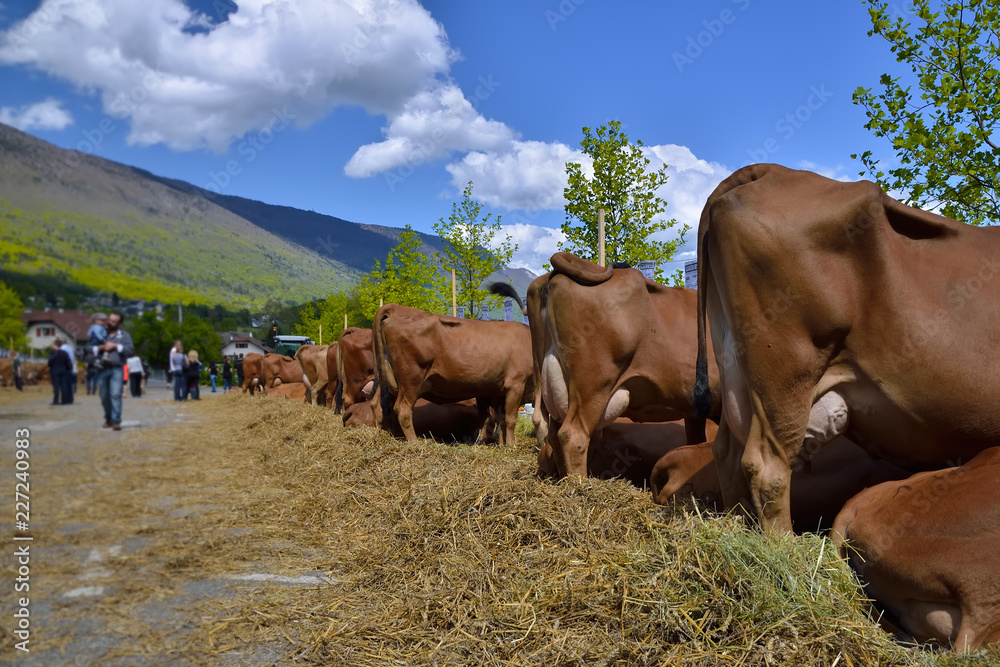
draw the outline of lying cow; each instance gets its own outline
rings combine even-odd
[[[858,492],[868,487],[890,480],[903,479],[911,473],[885,461],[874,460],[862,449],[845,438],[839,438],[825,446],[810,457],[802,457],[794,464],[791,486],[791,513],[794,531],[803,532],[829,528],[845,503]],[[662,505],[669,504],[671,498],[686,499],[693,496],[707,505],[720,510],[731,508],[724,504],[718,469],[715,464],[712,442],[676,448],[668,452],[655,464],[649,480],[655,502]]]
[[[620,416],[638,422],[663,422],[685,419],[688,444],[705,441],[705,418],[696,418],[692,397],[696,377],[697,337],[697,295],[694,290],[667,287],[646,279],[635,269],[602,267],[568,253],[556,253],[551,259],[553,270],[544,281],[534,281],[528,295],[535,368],[540,375],[541,418],[549,422],[546,434],[561,475],[587,475],[589,443]],[[715,366],[707,368],[714,379]]]
[[[336,357],[338,380],[337,390],[342,409],[346,411],[355,403],[370,401],[374,392],[374,350],[372,336],[372,329],[349,327],[342,334],[339,341]]]
[[[262,383],[263,375],[263,365],[264,355],[250,352],[246,354],[242,360],[243,375],[242,394],[248,391],[252,397],[258,389],[263,389]]]
[[[1000,641],[1000,495],[1000,446],[983,451],[964,466],[920,473],[902,481],[888,482],[863,491],[848,502],[834,522],[833,537],[840,550],[865,586],[866,595],[875,601],[884,627],[906,639],[952,646],[959,651],[971,651]]]
[[[386,424],[386,417],[394,418],[406,440],[416,439],[412,413],[414,403],[421,396],[435,403],[455,402],[472,398],[477,399],[484,423],[490,404],[497,413],[501,444],[514,442],[514,430],[519,408],[532,393],[530,336],[527,327],[520,323],[471,320],[435,314],[396,304],[385,304],[377,313],[373,329],[378,404],[373,406],[376,424],[391,431],[392,423]]]
[[[288,382],[263,390],[263,395],[269,398],[284,398],[305,403],[309,403],[308,396],[308,388],[306,384],[302,382]]]
[[[683,420],[664,423],[635,423],[625,419],[620,419],[602,430],[601,438],[596,442],[592,442],[588,450],[588,476],[604,479],[623,478],[640,488],[648,488],[654,467],[666,453],[687,443],[687,432]],[[551,445],[545,442],[538,454],[538,477],[559,478],[559,470]],[[715,423],[709,422],[706,429],[710,438],[715,436]]]
[[[295,352],[294,357],[300,364],[302,371],[302,381],[306,384],[307,400],[311,405],[328,405],[327,394],[332,394],[332,390],[328,392],[327,388],[330,381],[328,374],[327,356],[331,353],[329,345],[314,345],[306,344],[300,346]]]
[[[967,225],[895,202],[872,182],[846,183],[776,165],[758,164],[740,169],[721,183],[706,202],[699,228],[698,380],[696,400],[703,415],[710,414],[719,392],[709,382],[708,363],[714,355],[722,376],[723,416],[714,448],[726,504],[754,508],[765,530],[790,530],[790,463],[802,448],[846,436],[874,455],[911,470],[939,469],[955,459],[967,460],[996,443],[1000,430],[1000,355],[993,353],[1000,341],[1000,280],[991,280],[1000,270],[1000,229]]]
[[[438,405],[420,398],[414,405],[413,410],[414,429],[419,437],[430,438],[440,442],[475,442],[483,426],[483,420],[475,401],[465,401]],[[343,412],[343,421],[345,426],[376,426],[371,403],[367,401],[360,401],[353,404]]]
[[[264,389],[270,389],[284,383],[303,383],[303,373],[301,364],[294,358],[274,353],[269,353],[263,356],[262,365],[262,379],[261,383]],[[244,370],[247,364],[244,360]]]

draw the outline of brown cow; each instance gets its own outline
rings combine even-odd
[[[637,422],[685,420],[688,444],[705,441],[705,419],[696,417],[692,397],[696,375],[694,363],[697,355],[696,291],[667,287],[646,279],[635,269],[602,267],[568,253],[557,253],[551,257],[553,272],[529,294],[529,319],[533,334],[535,365],[541,373],[541,419],[548,419],[547,440],[557,454],[556,461],[561,474],[587,475],[588,448],[592,438],[600,438],[600,430],[621,416]],[[534,333],[536,327],[545,327],[541,333]],[[714,364],[708,370],[714,380]]]
[[[263,390],[264,395],[269,398],[275,398],[279,397],[301,402],[305,403],[309,403],[308,396],[308,388],[306,384],[302,382],[287,382],[276,386]]]
[[[374,350],[372,338],[372,329],[349,327],[341,335],[336,356],[336,360],[339,383],[337,389],[342,407],[345,411],[356,403],[370,401],[374,392]]]
[[[306,344],[300,346],[295,352],[294,357],[300,364],[302,371],[302,380],[306,386],[307,401],[313,405],[319,405],[326,406],[329,402],[327,397],[332,391],[327,391],[329,382],[327,358],[330,345],[312,345]]]
[[[483,418],[475,401],[471,400],[439,405],[419,398],[413,408],[413,425],[418,437],[430,438],[440,442],[475,442],[483,426]],[[360,401],[353,404],[343,412],[344,425],[348,427],[363,425],[368,426],[376,426],[370,401]]]
[[[868,487],[890,480],[903,479],[911,473],[886,461],[872,459],[866,452],[846,438],[841,437],[830,443],[808,458],[801,457],[794,463],[791,488],[791,513],[794,531],[801,532],[829,528],[845,503],[858,492]],[[659,504],[669,504],[671,498],[685,499],[692,496],[720,510],[730,508],[723,504],[719,473],[714,460],[712,442],[676,448],[668,452],[656,463],[649,480],[654,501]]]
[[[623,478],[640,488],[648,488],[654,467],[666,453],[676,448],[685,446],[687,442],[686,428],[683,420],[663,423],[636,423],[621,418],[603,429],[600,439],[588,447],[588,476],[604,479]],[[559,475],[559,470],[551,444],[545,443],[538,453],[538,476],[556,479]],[[705,426],[709,437],[714,437],[716,431],[714,423],[710,422]]]
[[[379,405],[373,405],[376,421],[382,428],[390,409],[404,436],[410,441],[416,438],[412,420],[412,408],[418,397],[425,397],[437,404],[477,398],[485,421],[489,402],[497,412],[497,422],[504,426],[500,430],[500,443],[514,443],[514,430],[519,408],[532,393],[530,333],[521,323],[472,320],[435,314],[396,304],[385,304],[377,313],[373,331],[376,365],[376,380]]]
[[[912,470],[940,468],[957,459],[967,460],[1000,439],[1000,356],[992,353],[1000,342],[1000,280],[992,280],[1000,270],[1000,230],[970,226],[895,202],[871,182],[846,183],[776,165],[752,165],[736,172],[721,183],[706,202],[699,229],[699,377],[713,353],[708,351],[707,325],[722,378],[724,414],[714,449],[726,505],[753,507],[765,530],[790,530],[789,498],[790,464],[804,444],[828,442],[843,434],[876,456]],[[704,410],[718,395],[699,379],[695,400]]]
[[[866,490],[851,499],[837,517],[833,531],[834,540],[865,586],[866,595],[875,601],[884,627],[911,640],[949,645],[960,651],[971,651],[1000,641],[1000,496],[1000,446],[983,451],[964,466],[920,473],[901,481],[884,483]]]
[[[263,376],[263,363],[264,355],[250,352],[246,354],[242,360],[243,375],[244,379],[242,386],[242,393],[250,392],[251,396],[259,389],[263,388],[261,384]]]
[[[296,359],[287,356],[274,353],[267,353],[262,360],[262,385],[265,391],[284,383],[303,382],[302,366]]]

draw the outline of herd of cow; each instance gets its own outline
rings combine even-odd
[[[663,286],[626,267],[602,267],[564,252],[552,256],[552,270],[529,285],[525,313],[531,324],[466,320],[388,303],[379,310],[372,329],[347,328],[336,345],[301,347],[295,358],[248,355],[244,361],[244,390],[283,393],[338,407],[346,425],[371,424],[410,440],[421,434],[443,440],[512,440],[519,406],[532,401],[539,475],[621,477],[649,487],[657,503],[694,497],[721,508],[745,507],[767,532],[827,528],[874,601],[884,626],[901,638],[971,650],[1000,641],[1000,454],[1000,408],[990,387],[1000,383],[1000,280],[1000,230],[970,226],[898,203],[870,182],[842,183],[808,172],[761,164],[740,169],[720,184],[706,202],[698,231],[698,291]],[[522,303],[509,284],[495,284],[492,290]]]

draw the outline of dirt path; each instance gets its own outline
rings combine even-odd
[[[209,626],[218,625],[219,601],[238,600],[264,582],[296,586],[325,584],[318,572],[292,577],[270,575],[267,563],[226,562],[218,552],[248,532],[246,528],[227,528],[212,517],[227,511],[232,490],[240,485],[212,443],[232,433],[225,421],[227,396],[205,392],[199,402],[176,403],[165,389],[154,389],[141,399],[125,398],[121,433],[102,428],[103,417],[97,396],[78,395],[74,405],[53,407],[48,387],[29,387],[24,394],[0,388],[0,541],[4,542],[0,591],[0,662],[24,666],[89,665],[269,665],[283,652],[266,646],[214,647]],[[15,532],[16,429],[29,429],[30,520],[28,532]],[[17,633],[22,596],[28,598],[28,643]],[[19,579],[17,551],[28,547],[27,574]]]

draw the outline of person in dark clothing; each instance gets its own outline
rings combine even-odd
[[[51,381],[53,388],[53,405],[73,403],[73,394],[71,384],[73,380],[72,365],[68,353],[62,349],[63,341],[57,337],[53,342],[48,360]]]
[[[244,382],[243,358],[241,357],[235,360],[235,369],[237,374],[238,382],[238,386],[242,387]]]
[[[228,358],[224,359],[222,374],[223,379],[224,393],[232,389],[232,377],[233,379],[232,367]]]
[[[18,391],[23,391],[23,372],[20,359],[18,357],[16,351],[11,351],[12,365],[12,374],[15,386]]]
[[[210,362],[209,371],[209,376],[211,387],[211,392],[216,394],[216,383],[218,374],[218,370],[216,362]]]

